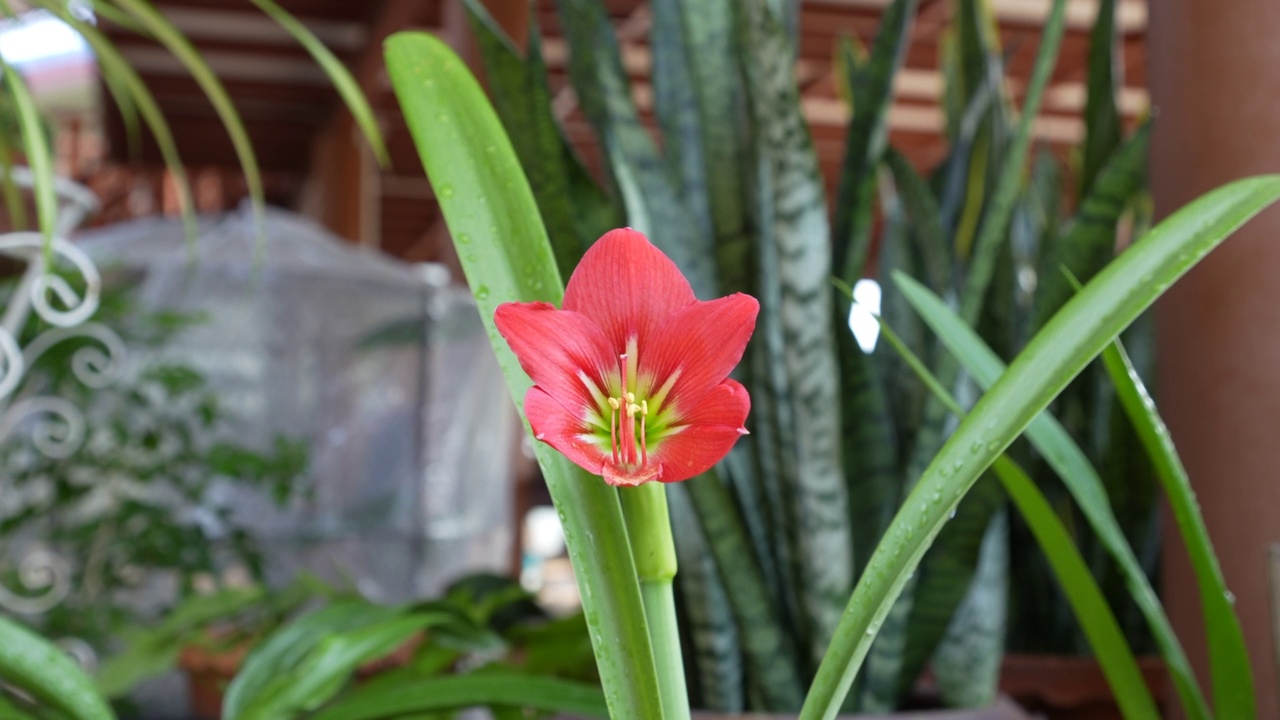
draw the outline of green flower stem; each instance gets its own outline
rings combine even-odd
[[[662,706],[665,720],[689,720],[690,714],[686,684],[673,596],[673,581],[677,571],[677,563],[664,486],[652,481],[633,488],[621,488],[619,494],[635,564],[656,664]]]

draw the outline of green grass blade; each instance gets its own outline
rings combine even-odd
[[[493,313],[498,303],[510,301],[562,302],[563,286],[531,191],[523,178],[518,160],[484,94],[463,63],[442,41],[423,33],[399,33],[386,42],[387,64],[392,83],[456,244],[460,259],[512,395],[520,407],[531,383],[493,325]],[[535,451],[563,523],[606,696],[615,718],[660,718],[658,682],[638,583],[616,490],[589,476],[544,444],[535,442]]]
[[[597,687],[581,682],[549,677],[543,677],[503,670],[493,670],[463,675],[423,678],[394,687],[372,686],[356,690],[324,710],[312,716],[310,720],[375,720],[392,717],[406,717],[437,710],[458,710],[481,706],[511,706],[555,713],[597,718],[610,718],[602,693]]]
[[[28,87],[18,71],[0,57],[5,86],[11,95],[18,118],[25,155],[32,172],[38,227],[44,238],[46,263],[52,264],[52,238],[56,231],[58,209],[54,181],[54,170],[50,144],[41,116]]]
[[[111,720],[115,717],[107,704],[95,690],[92,681],[64,651],[11,620],[0,616],[0,680],[32,696],[49,708],[54,709],[72,720]]]
[[[101,31],[70,13],[63,5],[42,0],[39,5],[69,25],[85,39],[92,49],[105,75],[116,78],[125,94],[130,97],[155,140],[165,166],[174,179],[183,220],[184,232],[189,248],[193,252],[198,230],[196,221],[194,202],[188,177],[168,124],[155,99],[139,76]]]
[[[931,463],[891,525],[852,596],[830,648],[819,669],[801,718],[833,718],[892,603],[954,507],[986,468],[1052,400],[1071,379],[1166,288],[1244,222],[1280,197],[1280,176],[1264,176],[1235,182],[1205,195],[1170,216],[1109,265],[1057,314],[1018,356],[998,382],[982,398]]]
[[[1048,560],[1061,587],[1076,615],[1125,717],[1130,720],[1159,717],[1154,700],[1122,631],[1101,590],[1075,545],[1074,539],[1036,484],[1021,467],[1004,454],[994,461],[992,467],[1008,495],[1024,518]],[[889,327],[882,323],[882,336],[902,357],[929,389],[957,417],[964,417],[963,408]]]
[[[994,274],[1000,248],[1005,239],[1025,169],[1027,154],[1031,140],[1033,122],[1038,114],[1044,91],[1055,65],[1065,26],[1066,0],[1055,0],[1042,32],[1040,44],[1015,135],[1004,155],[1004,160],[969,261],[960,298],[961,315],[970,325],[976,325]]]
[[[1166,427],[1145,387],[1118,340],[1103,351],[1103,359],[1124,408],[1155,467],[1188,552],[1198,583],[1205,626],[1216,715],[1221,718],[1247,718],[1256,716],[1255,695],[1252,670],[1242,631],[1189,480]]]
[[[260,9],[290,34],[308,52],[329,78],[372,149],[380,166],[387,169],[390,165],[390,159],[372,108],[356,80],[341,60],[337,58],[311,30],[272,0],[250,0]]]
[[[1208,709],[1197,687],[1193,671],[1153,588],[1128,542],[1109,502],[1106,488],[1085,454],[1062,425],[1052,415],[1042,414],[1027,426],[1026,435],[1042,456],[1061,478],[1107,551],[1114,557],[1124,575],[1129,592],[1145,617],[1160,648],[1181,700],[1190,717],[1209,717]],[[940,300],[909,277],[898,276],[897,285],[941,340],[981,386],[990,388],[1005,370],[1004,365],[973,331]]]
[[[14,160],[13,151],[4,132],[0,132],[0,171],[3,175],[0,179],[0,190],[3,194],[5,208],[12,230],[22,231],[28,228],[27,210],[21,190],[13,177]]]
[[[187,70],[208,98],[228,133],[245,177],[249,195],[259,223],[265,203],[260,168],[246,129],[227,91],[199,52],[183,34],[146,0],[113,0],[172,53]]]
[[[848,522],[848,502],[840,442],[839,381],[833,327],[834,293],[828,283],[832,267],[823,181],[801,104],[794,72],[791,40],[763,0],[752,0],[739,5],[739,39],[747,71],[751,109],[759,134],[762,201],[770,214],[761,227],[760,245],[762,274],[760,325],[768,355],[766,371],[775,379],[775,409],[789,424],[790,443],[780,443],[793,474],[794,513],[802,605],[811,625],[809,652],[819,658],[838,624],[843,597],[852,584],[852,537]]]

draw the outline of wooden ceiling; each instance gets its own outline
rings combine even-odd
[[[316,155],[317,141],[340,120],[339,99],[304,50],[246,0],[155,0],[155,5],[190,37],[225,83],[245,121],[267,178],[272,202],[295,204],[310,173],[323,162]],[[439,217],[381,65],[381,41],[393,31],[412,28],[437,32],[471,59],[468,30],[457,0],[281,0],[282,5],[306,23],[351,68],[377,108],[392,156],[392,167],[374,174],[374,232],[385,251],[420,259]],[[855,35],[869,47],[887,0],[809,0],[802,3],[797,75],[821,164],[830,182],[841,160],[847,113],[837,96],[831,58],[841,35]],[[171,124],[185,163],[197,167],[235,168],[235,155],[213,108],[179,63],[153,42],[121,28],[108,26],[109,34],[155,94]],[[922,0],[904,70],[900,73],[890,116],[891,142],[924,168],[936,163],[946,151],[939,105],[938,45],[951,11],[951,0]],[[1081,138],[1088,36],[1096,12],[1097,0],[1068,0],[1068,30],[1036,130],[1038,140],[1064,151]],[[1009,70],[1009,91],[1018,99],[1029,75],[1050,0],[989,0],[997,18]],[[558,111],[572,141],[593,157],[594,135],[574,103],[566,72],[567,52],[552,0],[534,0]],[[644,0],[604,0],[617,29],[637,105],[647,115],[652,95],[649,84],[649,10]],[[1144,43],[1146,23],[1146,0],[1119,0],[1119,21],[1124,63],[1121,109],[1131,121],[1147,107]],[[116,163],[157,165],[156,148],[145,142],[140,155],[128,155],[120,120],[112,110],[106,120],[109,155]],[[515,18],[529,0],[485,0]]]

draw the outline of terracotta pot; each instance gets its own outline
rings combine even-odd
[[[884,715],[856,715],[840,716],[844,720],[873,720],[880,718],[887,720],[1030,720],[1030,716],[1009,699],[1001,696],[991,707],[979,709],[956,710],[952,709],[938,710],[913,710]],[[795,715],[743,714],[723,714],[700,712],[694,712],[693,716],[694,720],[794,720]]]
[[[1120,720],[1122,716],[1116,704],[1110,687],[1097,662],[1091,658],[1043,655],[1011,655],[1004,657],[999,689],[1029,711],[1040,714],[1048,720]],[[1139,667],[1163,716],[1169,706],[1169,693],[1166,673],[1163,662],[1158,658],[1139,658]]]

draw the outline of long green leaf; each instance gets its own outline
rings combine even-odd
[[[590,0],[558,0],[560,15],[570,46],[570,77],[584,112],[594,126],[603,146],[612,176],[626,209],[628,224],[645,233],[678,265],[699,297],[714,297],[718,289],[711,236],[703,233],[694,221],[640,117],[631,96],[616,36],[602,5]]]
[[[1033,123],[1039,112],[1041,99],[1056,62],[1065,26],[1066,0],[1054,0],[1050,16],[1045,23],[1018,125],[1002,166],[970,258],[960,299],[961,316],[972,325],[978,321],[993,276],[1000,246],[1004,241],[1025,170],[1027,154],[1031,140]]]
[[[992,467],[1007,493],[1027,523],[1054,571],[1056,577],[1091,645],[1124,716],[1130,720],[1159,717],[1154,700],[1122,631],[1097,582],[1090,573],[1072,537],[1038,487],[1025,471],[1005,454],[995,460]],[[964,417],[963,408],[890,328],[882,323],[883,338],[895,349],[929,389],[956,417]]]
[[[5,86],[11,95],[17,113],[23,144],[23,149],[32,172],[38,224],[45,241],[45,257],[47,263],[52,261],[52,240],[57,224],[57,199],[54,184],[54,171],[50,145],[40,114],[28,87],[19,72],[0,57]]]
[[[259,8],[296,39],[299,44],[304,47],[329,78],[372,149],[380,166],[386,168],[390,166],[390,159],[373,111],[359,84],[341,60],[337,58],[311,30],[272,0],[250,0]]]
[[[265,202],[261,174],[256,156],[246,129],[227,91],[200,53],[178,29],[146,0],[112,0],[132,17],[172,53],[187,70],[208,98],[228,133],[245,177],[249,195],[259,221]]]
[[[483,92],[462,62],[442,41],[424,33],[399,33],[386,43],[387,63],[392,83],[456,244],[462,264],[511,393],[520,406],[531,383],[494,327],[492,317],[498,302],[541,301],[559,304],[564,290],[531,191],[523,179],[518,160]],[[639,587],[615,489],[588,475],[543,443],[535,443],[535,452],[562,520],[605,692],[614,718],[661,718],[656,673]]]
[[[188,177],[168,124],[159,106],[141,78],[99,29],[72,15],[63,4],[41,0],[38,5],[51,12],[81,35],[91,47],[105,75],[110,75],[122,83],[122,89],[131,99],[154,138],[166,168],[174,179],[184,226],[184,234],[192,250],[198,231],[193,198]]]
[[[535,22],[531,21],[527,59],[522,57],[512,43],[478,0],[468,0],[465,4],[484,63],[487,78],[496,109],[528,178],[554,250],[561,275],[567,277],[576,266],[586,248],[596,236],[581,236],[576,223],[574,201],[582,195],[570,190],[569,164],[574,159],[562,149],[563,140],[551,106],[551,93],[540,47],[540,33]]]
[[[1197,687],[1192,669],[1150,582],[1128,543],[1111,507],[1102,480],[1065,428],[1052,415],[1042,414],[1026,427],[1026,435],[1042,456],[1061,478],[1104,546],[1120,566],[1133,599],[1144,614],[1159,646],[1182,702],[1191,717],[1209,717],[1208,709]],[[898,276],[898,285],[932,329],[981,386],[991,388],[1005,370],[1003,363],[963,321],[927,290],[908,277]]]
[[[110,720],[115,717],[110,708],[95,690],[92,681],[64,651],[7,618],[0,617],[0,679],[37,699],[48,707],[56,710],[75,720]]]
[[[1064,266],[1073,277],[1086,281],[1099,271],[1114,254],[1117,226],[1130,198],[1142,190],[1145,178],[1151,127],[1149,122],[1142,126],[1109,158],[1092,183],[1064,235],[1044,252],[1038,275],[1034,327],[1039,328],[1074,293],[1073,287],[1061,271]]]
[[[833,718],[892,603],[958,501],[992,461],[1095,355],[1172,283],[1240,225],[1280,197],[1280,176],[1266,176],[1236,182],[1205,195],[1172,215],[1114,261],[1061,310],[1029,344],[962,423],[930,465],[890,527],[855,590],[826,657],[820,667],[801,718]]]
[[[511,706],[579,716],[605,718],[610,717],[602,694],[598,688],[584,683],[556,678],[534,676],[510,671],[493,671],[466,675],[425,678],[393,687],[380,686],[357,690],[324,710],[312,716],[312,720],[375,720],[381,718],[406,717],[434,710],[453,710],[492,705]]]
[[[1209,655],[1215,711],[1219,718],[1248,718],[1256,715],[1253,675],[1244,637],[1207,530],[1188,477],[1174,446],[1170,435],[1140,377],[1118,341],[1103,351],[1103,358],[1120,400],[1156,469],[1189,555],[1199,588]]]
[[[1097,14],[1090,38],[1088,57],[1087,92],[1084,116],[1085,124],[1085,135],[1080,176],[1080,198],[1088,194],[1095,179],[1121,139],[1121,126],[1116,97],[1121,81],[1121,62],[1124,56],[1117,54],[1118,39],[1115,0],[1101,0],[1098,4]]]
[[[870,245],[870,234],[877,167],[886,145],[888,112],[893,100],[893,84],[911,38],[917,0],[894,0],[882,16],[870,56],[864,68],[858,69],[859,83],[850,78],[845,81],[853,88],[853,116],[847,132],[845,150],[833,220],[834,266],[846,282],[852,284],[859,279]]]
[[[728,600],[736,621],[749,676],[768,711],[792,711],[802,703],[803,682],[794,641],[778,622],[762,573],[750,550],[750,542],[742,519],[735,511],[728,489],[713,475],[705,475],[684,484],[696,510],[702,529],[722,580],[729,591]]]
[[[762,190],[772,215],[761,229],[761,267],[770,271],[762,278],[760,318],[773,375],[776,400],[791,426],[784,463],[792,463],[795,521],[802,604],[812,623],[810,652],[819,658],[838,622],[842,598],[852,584],[852,540],[848,522],[848,502],[840,443],[838,371],[832,322],[833,294],[827,282],[832,270],[823,183],[799,97],[791,61],[790,38],[762,0],[743,3],[740,42],[746,49],[745,62],[751,90],[750,105],[760,134]]]

